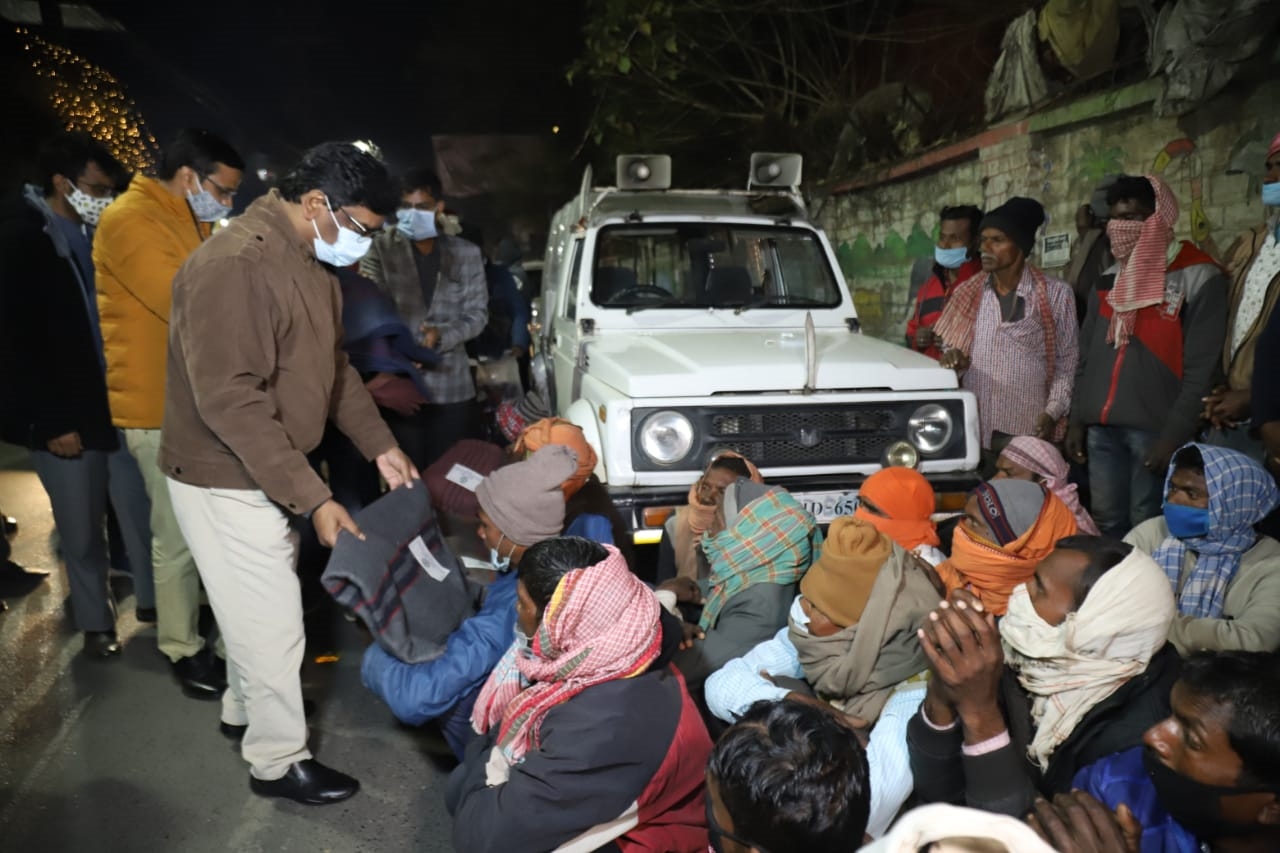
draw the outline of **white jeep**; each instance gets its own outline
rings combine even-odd
[[[600,457],[597,470],[638,543],[657,542],[669,511],[685,502],[689,486],[717,453],[730,448],[755,462],[768,482],[788,488],[821,522],[852,511],[859,482],[885,464],[917,465],[939,492],[939,509],[958,509],[977,478],[979,447],[976,399],[958,386],[956,375],[922,354],[861,334],[851,296],[825,234],[809,220],[799,192],[799,156],[756,154],[746,192],[669,189],[670,160],[661,156],[618,157],[618,188],[593,188],[589,169],[580,195],[554,215],[544,267],[542,302],[536,310],[534,380],[547,395],[553,411],[581,426]]]

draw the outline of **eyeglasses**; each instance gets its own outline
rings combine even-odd
[[[382,230],[381,227],[370,226],[362,223],[353,216],[344,208],[338,208],[344,215],[356,228],[361,236],[372,238],[377,233]]]
[[[215,194],[221,198],[229,199],[233,199],[238,191],[238,189],[229,189],[222,186],[216,182],[210,177],[205,177],[200,180],[211,185],[215,192]]]
[[[78,179],[75,183],[77,187],[87,194],[95,198],[106,198],[112,196],[115,190],[114,186],[105,184],[91,184]]]

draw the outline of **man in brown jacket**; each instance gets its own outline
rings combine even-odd
[[[359,782],[314,760],[309,752],[300,676],[305,641],[299,585],[295,571],[298,541],[290,525],[292,516],[309,517],[321,542],[331,547],[341,533],[364,536],[307,461],[330,418],[377,467],[391,488],[411,486],[418,475],[399,448],[341,347],[341,303],[337,280],[325,264],[342,268],[356,263],[399,200],[383,164],[363,148],[347,143],[327,143],[310,150],[277,187],[195,251],[174,280],[164,421],[160,455],[178,522],[194,556],[226,643],[229,687],[223,698],[221,731],[230,738],[242,738],[242,755],[251,765],[250,788],[257,793],[321,805],[347,798],[358,790]]]

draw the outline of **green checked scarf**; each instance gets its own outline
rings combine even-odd
[[[714,627],[720,612],[731,598],[751,585],[763,583],[790,584],[798,581],[818,555],[823,537],[813,517],[784,489],[770,488],[760,497],[747,504],[723,532],[703,538],[701,545],[710,565],[710,590],[705,602],[699,624],[704,631]]]

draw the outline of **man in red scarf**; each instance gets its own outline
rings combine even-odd
[[[1160,515],[1165,474],[1172,452],[1196,436],[1205,395],[1210,391],[1226,331],[1226,281],[1219,266],[1191,243],[1173,240],[1179,212],[1176,196],[1158,176],[1120,177],[1107,193],[1110,216],[1107,230],[1117,264],[1102,277],[1090,299],[1081,341],[1067,446],[1068,458],[1088,464],[1092,490],[1092,515],[1103,535],[1119,538],[1141,522]]]
[[[471,719],[478,733],[450,780],[446,803],[454,818],[453,847],[468,851],[579,849],[692,853],[706,849],[703,773],[712,745],[680,674],[668,663],[682,636],[676,620],[664,620],[656,597],[629,570],[617,548],[567,536],[531,546],[520,561],[517,589],[517,641],[492,673],[475,704]]]

